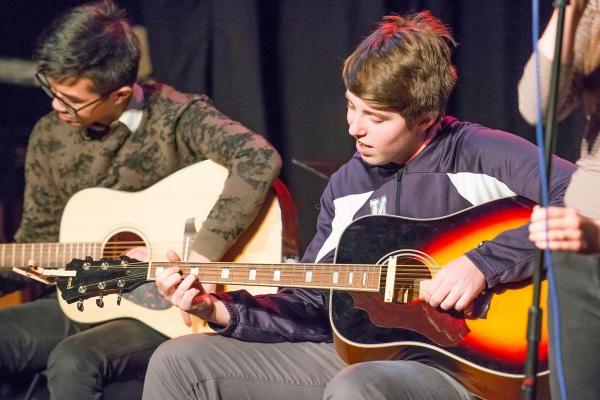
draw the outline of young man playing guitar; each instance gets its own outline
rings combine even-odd
[[[102,1],[72,9],[57,19],[43,38],[35,56],[38,67],[37,78],[43,90],[51,97],[53,111],[41,119],[33,129],[27,150],[25,204],[21,225],[16,235],[16,242],[57,242],[62,211],[72,195],[85,188],[103,187],[124,191],[140,191],[186,166],[209,159],[227,168],[228,172],[221,195],[196,235],[189,260],[218,261],[256,216],[281,166],[281,161],[276,151],[264,138],[219,112],[206,96],[182,94],[163,84],[136,84],[140,54],[138,41],[123,13],[112,1]],[[19,374],[46,370],[51,399],[102,399],[103,387],[112,382],[141,377],[152,352],[166,337],[135,320],[121,319],[93,326],[72,322],[63,315],[54,294],[34,301],[0,311],[0,375],[4,379]],[[16,274],[0,277],[0,293],[17,290],[27,283],[15,280]],[[188,185],[203,185],[201,180]]]
[[[454,40],[448,29],[427,11],[408,17],[386,16],[377,29],[344,61],[343,76],[346,92],[349,133],[356,142],[356,154],[333,175],[322,196],[316,235],[303,256],[303,262],[331,262],[344,229],[360,217],[375,214],[389,214],[418,219],[441,217],[503,197],[519,195],[537,203],[540,199],[535,146],[513,135],[444,116],[444,109],[457,77],[450,60]],[[191,335],[171,340],[161,345],[152,357],[145,380],[144,399],[322,399],[467,399],[472,393],[454,370],[442,367],[424,351],[397,355],[396,360],[365,362],[348,366],[337,356],[332,343],[325,296],[320,291],[287,288],[274,295],[252,296],[243,291],[207,295],[202,289],[193,274],[182,277],[176,265],[165,270],[155,278],[159,292],[172,303],[211,322],[220,336]],[[449,317],[468,309],[483,291],[489,292],[505,284],[524,280],[530,276],[529,264],[535,252],[524,226],[504,232],[446,263],[433,279],[422,281],[423,319],[435,312]],[[574,166],[569,162],[555,158],[551,204],[560,204]],[[366,231],[362,241],[353,242],[357,254],[368,252],[374,239]],[[368,337],[367,327],[358,323],[350,329]]]

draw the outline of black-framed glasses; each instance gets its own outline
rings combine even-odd
[[[78,118],[78,112],[95,104],[101,101],[106,98],[107,94],[105,94],[94,100],[88,103],[76,108],[69,104],[64,100],[59,97],[51,88],[45,76],[42,72],[38,71],[35,76],[40,85],[42,89],[52,100],[56,99],[71,117]]]

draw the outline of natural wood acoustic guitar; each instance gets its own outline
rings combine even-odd
[[[115,259],[136,246],[147,246],[150,259],[165,259],[167,250],[174,250],[184,255],[188,252],[195,234],[220,195],[228,173],[226,168],[207,160],[182,169],[140,192],[123,192],[105,188],[89,188],[76,193],[66,205],[61,221],[59,243],[16,243],[0,245],[0,266],[15,268],[33,278],[43,278],[44,274],[56,276],[72,258]],[[213,332],[203,320],[193,317],[192,326],[185,325],[178,310],[163,300],[156,291],[154,284],[150,283],[128,293],[108,295],[95,301],[69,304],[59,296],[59,301],[65,314],[73,320],[84,323],[96,323],[118,318],[134,318],[170,337],[199,332]],[[276,181],[257,217],[226,254],[222,260],[241,262],[282,262],[297,258],[297,237],[296,214],[289,192],[280,181]],[[276,287],[246,287],[255,294],[276,292]],[[35,260],[38,267],[34,272],[23,269],[30,259]],[[227,286],[218,290],[228,290]]]

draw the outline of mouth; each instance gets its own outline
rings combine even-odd
[[[58,113],[58,117],[63,121],[68,122],[74,121],[70,115],[63,113]]]
[[[368,145],[364,143],[359,140],[357,140],[357,148],[362,149],[369,149],[374,147],[369,145]]]
[[[63,121],[69,124],[74,125],[80,125],[80,122],[72,117],[68,114],[58,113],[58,118]]]

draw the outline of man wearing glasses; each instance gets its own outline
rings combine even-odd
[[[37,243],[58,242],[60,218],[65,204],[74,193],[89,187],[106,187],[123,191],[140,191],[187,165],[209,159],[229,168],[222,194],[194,239],[189,261],[219,260],[255,217],[281,165],[279,155],[265,139],[219,112],[206,96],[182,94],[162,84],[136,84],[139,59],[138,42],[122,11],[109,0],[75,8],[58,18],[43,38],[35,56],[38,67],[37,79],[42,88],[51,98],[53,111],[39,120],[31,134],[26,157],[26,184],[24,210],[16,241]],[[166,337],[134,320],[122,319],[94,326],[75,323],[63,315],[53,293],[35,301],[0,310],[0,380],[45,369],[51,398],[61,400],[102,398],[104,387],[112,382],[129,380],[143,375],[151,353]],[[25,284],[7,276],[0,276],[0,295],[21,288]],[[130,398],[140,397],[129,392]]]

